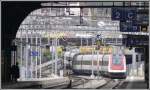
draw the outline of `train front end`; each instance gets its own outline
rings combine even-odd
[[[126,77],[126,59],[124,54],[114,54],[110,55],[108,67],[109,76],[112,78],[117,79],[125,79]]]

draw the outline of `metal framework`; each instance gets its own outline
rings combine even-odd
[[[79,8],[77,7],[84,8],[96,8],[96,7],[101,8],[105,8],[120,7],[141,7],[145,8],[149,7],[148,1],[86,1],[88,2],[82,1],[78,1],[74,2],[76,1],[72,2],[71,1],[69,2],[70,1],[65,2],[61,1],[53,1],[55,2],[44,3],[40,4],[44,7],[53,7],[57,8],[55,7],[60,8],[67,8],[65,7],[72,8]],[[69,3],[80,3],[80,4],[79,6],[73,5],[69,5]]]

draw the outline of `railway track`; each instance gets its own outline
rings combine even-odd
[[[104,85],[97,88],[100,89],[117,89],[118,87],[119,86],[125,81],[121,79],[112,79],[106,78],[104,79],[108,82]]]
[[[122,79],[116,79],[104,78],[103,76],[103,81],[104,79],[107,83],[101,86],[95,88],[98,89],[116,89],[125,81]],[[82,84],[84,88],[84,84],[91,82],[90,81],[90,79],[82,77],[72,76],[71,77],[72,83],[71,84],[71,88],[77,88],[78,86],[82,86]]]
[[[73,88],[74,87],[88,82],[90,80],[85,78],[79,77],[77,77],[73,76],[72,79],[72,83],[71,87]]]

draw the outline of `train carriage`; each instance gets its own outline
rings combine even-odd
[[[74,74],[78,74],[91,75],[92,73],[92,68],[93,70],[95,75],[99,75],[108,76],[111,78],[126,78],[126,59],[124,54],[119,52],[115,53],[105,54],[84,54],[80,53],[72,55],[70,53],[70,56],[66,56],[64,57],[68,57],[72,58],[72,67]],[[93,66],[92,64],[93,61]]]

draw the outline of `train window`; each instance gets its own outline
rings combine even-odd
[[[77,65],[82,65],[80,64],[85,65],[91,65],[91,61],[75,61],[74,64]]]
[[[121,64],[121,56],[117,55],[113,55],[112,61],[113,59],[112,63],[113,61],[113,64],[117,65]]]
[[[103,61],[103,66],[107,66],[108,65],[108,61]]]
[[[91,65],[91,61],[83,61],[83,65]]]
[[[107,66],[108,65],[108,61],[99,61],[99,65]]]
[[[80,61],[75,61],[74,64],[76,65],[80,65],[81,64]]]

